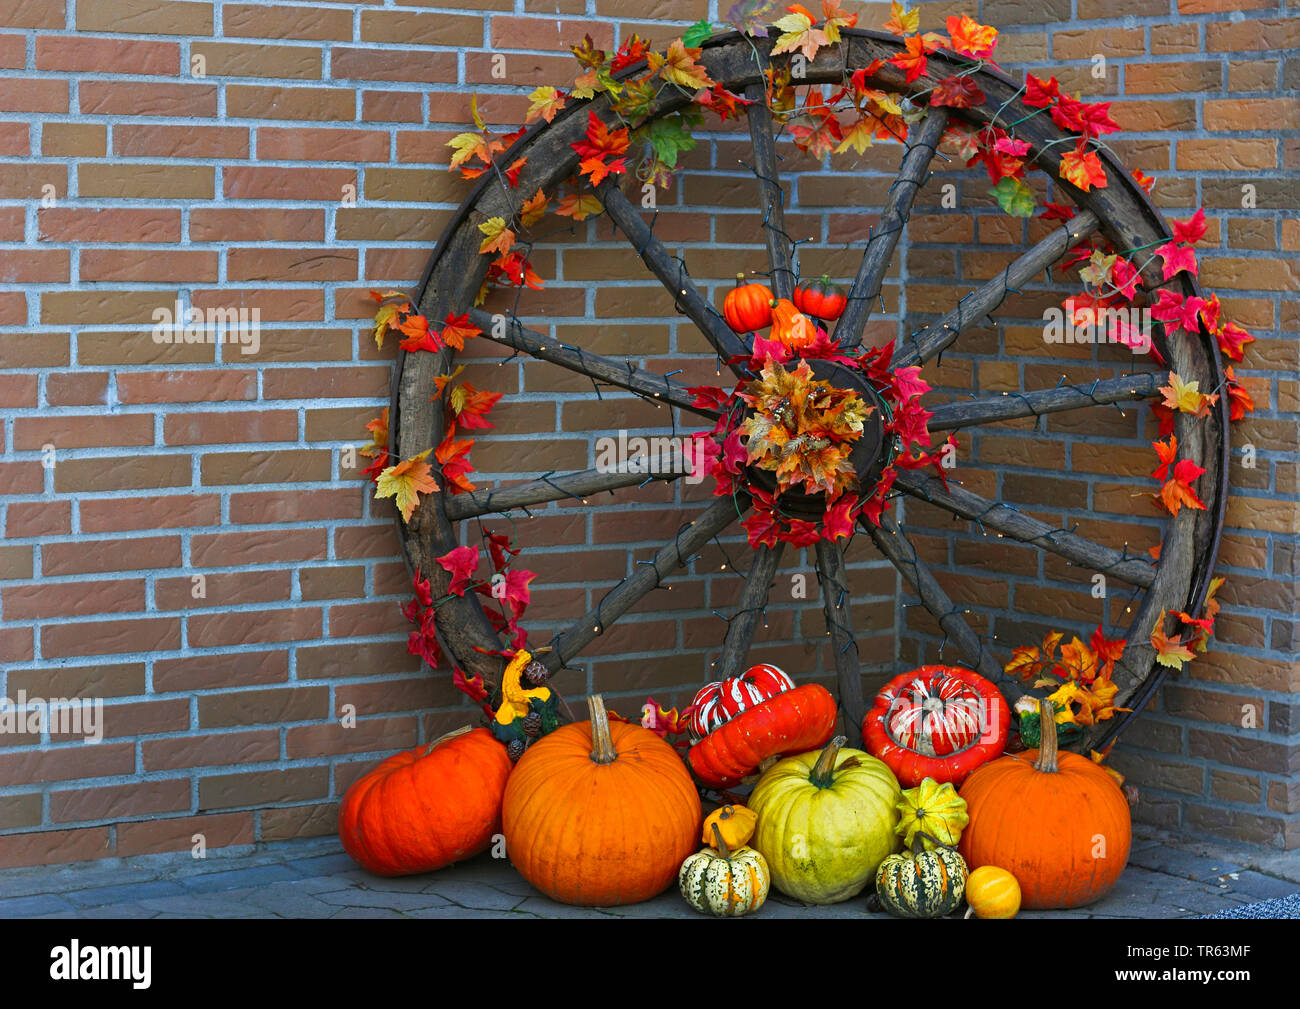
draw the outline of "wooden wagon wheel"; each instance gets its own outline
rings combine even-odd
[[[1007,293],[1044,270],[1082,239],[1100,230],[1118,249],[1145,248],[1166,239],[1170,230],[1147,195],[1108,151],[1101,152],[1110,185],[1084,192],[1059,179],[1063,132],[1046,116],[1029,117],[1018,99],[1020,86],[986,66],[971,74],[987,100],[970,109],[932,108],[911,128],[898,176],[866,248],[835,336],[846,346],[857,346],[911,208],[950,116],[981,126],[1001,116],[1018,123],[1017,138],[1031,143],[1030,156],[1076,204],[1079,213],[898,348],[894,367],[925,363],[960,339],[963,329],[1001,304]],[[1214,564],[1226,501],[1226,396],[1205,425],[1177,413],[1175,433],[1187,456],[1204,466],[1205,511],[1185,509],[1167,521],[1158,563],[1047,525],[1018,510],[910,470],[899,473],[896,488],[1006,536],[1120,579],[1146,592],[1128,628],[1127,647],[1115,673],[1118,705],[1140,710],[1161,681],[1149,637],[1162,611],[1199,612]],[[570,346],[511,321],[503,330],[487,312],[470,308],[488,269],[477,225],[493,217],[514,218],[518,193],[553,192],[578,166],[571,144],[584,136],[590,111],[615,127],[607,93],[578,103],[522,135],[504,155],[505,163],[528,156],[514,195],[489,172],[460,208],[439,242],[413,301],[429,320],[467,311],[484,334],[514,350],[712,420],[680,383],[630,364]],[[646,475],[589,470],[535,480],[494,491],[426,495],[402,530],[408,563],[432,580],[435,595],[445,595],[450,577],[434,560],[459,544],[455,523],[478,516],[642,483]],[[757,100],[748,111],[771,282],[778,296],[789,296],[794,280],[791,245],[784,231],[773,128],[759,65],[769,64],[772,40],[732,34],[708,40],[699,60],[716,83]],[[545,663],[553,670],[562,666],[733,521],[749,502],[745,494],[717,500],[552,641]],[[930,429],[946,431],[1015,418],[1155,397],[1164,372],[1149,371],[1073,386],[990,396],[936,406]],[[605,212],[724,362],[747,348],[612,181],[597,187]],[[1014,696],[1019,692],[886,510],[880,527],[861,524],[970,664]],[[395,374],[390,409],[390,452],[405,459],[440,443],[443,413],[428,397],[435,376],[450,373],[454,349],[401,355]],[[854,738],[865,708],[840,546],[823,540],[815,547],[826,621],[832,636],[841,705]],[[444,644],[461,667],[493,681],[500,670],[499,641],[473,592],[449,598],[437,621]],[[741,670],[782,550],[757,548],[736,616],[730,620],[715,673],[728,676]],[[896,35],[844,29],[842,43],[819,51],[799,83],[836,83],[901,51]],[[1158,326],[1155,341],[1175,371],[1206,389],[1218,389],[1224,380],[1217,346],[1203,326],[1197,339],[1167,340]],[[906,84],[902,70],[883,62],[870,78],[878,88],[919,97],[920,84]],[[1141,274],[1144,291],[1175,285],[1187,296],[1198,292],[1186,271],[1165,282],[1150,261]],[[690,96],[670,87],[659,92],[652,116],[664,116],[686,105]],[[940,78],[964,68],[942,50],[929,56]],[[1086,741],[1097,746],[1123,726],[1118,717],[1097,727]],[[645,72],[643,62],[627,69],[622,77]]]

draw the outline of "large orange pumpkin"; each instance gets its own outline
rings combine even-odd
[[[993,864],[1012,873],[1021,887],[1023,907],[1034,909],[1079,907],[1099,899],[1115,885],[1127,863],[1131,842],[1131,822],[1128,802],[1110,775],[1097,763],[1071,752],[1059,752],[1052,703],[1040,701],[1042,732],[1041,749],[1001,757],[976,769],[959,789],[971,821],[961,837],[959,850],[972,869]]]
[[[503,798],[503,822],[510,859],[524,878],[552,899],[572,905],[609,906],[638,902],[653,897],[675,882],[682,862],[695,850],[702,819],[701,801],[681,758],[666,741],[638,724],[623,722],[610,724],[600,695],[589,697],[590,721],[563,725],[530,747],[516,765]]]
[[[339,818],[339,835],[348,854],[366,869],[378,875],[395,876],[429,872],[480,853],[488,848],[494,834],[501,832],[501,802],[512,767],[504,746],[484,728],[463,729],[439,738],[432,743],[392,755],[353,784],[342,801]]]

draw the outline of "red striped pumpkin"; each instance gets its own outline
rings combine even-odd
[[[793,680],[777,666],[763,663],[751,666],[744,674],[708,684],[697,692],[692,703],[693,710],[690,721],[692,736],[696,742],[737,715],[779,694],[794,688]]]

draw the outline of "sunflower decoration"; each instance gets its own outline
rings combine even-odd
[[[776,475],[778,493],[798,487],[809,493],[825,492],[829,500],[838,497],[853,481],[856,472],[849,457],[854,443],[861,437],[865,420],[876,407],[867,404],[857,392],[836,387],[829,382],[815,379],[808,363],[802,360],[792,371],[770,358],[760,374],[738,394],[752,409],[739,431],[746,440],[748,462]]]

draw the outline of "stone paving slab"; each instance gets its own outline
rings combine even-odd
[[[697,918],[673,888],[648,902],[619,908],[578,908],[555,903],[536,891],[505,862],[486,855],[436,873],[404,878],[376,878],[355,865],[332,837],[210,851],[204,859],[192,859],[188,852],[111,859],[81,864],[0,871],[0,917],[101,918],[236,918],[259,917],[316,918]],[[1134,843],[1128,868],[1111,895],[1089,907],[1067,911],[1023,912],[1023,918],[1165,918],[1194,917],[1235,909],[1249,903],[1300,893],[1300,853],[1269,852],[1140,832]],[[883,918],[859,899],[832,906],[807,906],[774,893],[759,915],[765,918]]]

